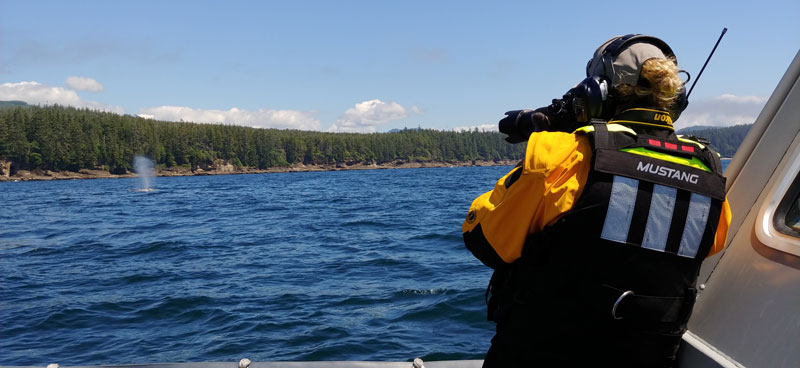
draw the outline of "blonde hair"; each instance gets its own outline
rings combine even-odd
[[[684,87],[684,83],[678,76],[678,69],[674,58],[662,59],[664,58],[652,58],[645,61],[642,65],[639,82],[634,86],[627,84],[616,86],[614,92],[618,107],[628,108],[633,107],[653,107],[667,110],[672,107],[677,97],[682,91]],[[642,80],[647,81],[644,84]]]

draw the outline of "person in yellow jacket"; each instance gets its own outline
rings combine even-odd
[[[676,135],[671,122],[687,105],[674,54],[664,42],[651,36],[629,35],[613,38],[600,46],[587,67],[587,78],[566,96],[577,99],[563,104],[570,109],[566,118],[550,109],[518,114],[512,119],[533,119],[536,131],[528,137],[525,159],[497,182],[493,190],[474,199],[462,228],[466,247],[481,261],[495,270],[487,293],[489,318],[498,325],[483,367],[574,366],[671,367],[695,300],[697,276],[702,259],[723,249],[732,215],[724,195],[725,182],[718,156],[704,141]],[[583,125],[572,133],[551,131]]]

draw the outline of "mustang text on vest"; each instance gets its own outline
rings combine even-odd
[[[637,171],[647,172],[661,176],[684,181],[694,184],[697,184],[699,177],[697,174],[692,174],[682,171],[675,169],[664,167],[659,165],[655,165],[651,163],[644,163],[639,160],[637,167]]]

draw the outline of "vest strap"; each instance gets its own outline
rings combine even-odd
[[[633,290],[624,290],[604,284],[597,287],[595,291],[600,311],[613,319],[631,322],[646,323],[683,323],[687,318],[695,299],[695,290],[690,288],[684,296],[662,296],[640,295]]]
[[[606,122],[605,121],[593,119],[591,124],[594,128],[594,137],[593,141],[595,150],[600,149],[607,149],[612,147],[611,140],[611,134],[609,134]]]

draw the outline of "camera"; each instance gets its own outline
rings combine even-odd
[[[594,118],[607,118],[607,114],[614,109],[609,102],[608,79],[596,76],[585,79],[564,94],[561,99],[553,99],[551,105],[533,110],[514,110],[506,112],[506,117],[499,121],[499,131],[509,136],[505,140],[510,143],[516,143],[525,142],[533,132],[546,131],[559,131],[571,133]]]
[[[546,131],[556,131],[571,132],[579,127],[574,112],[574,99],[572,94],[568,92],[562,99],[553,99],[551,105],[533,110],[528,109],[508,111],[505,113],[506,117],[500,120],[498,124],[499,131],[507,135],[506,141],[513,144],[526,142],[531,134],[535,132]]]

